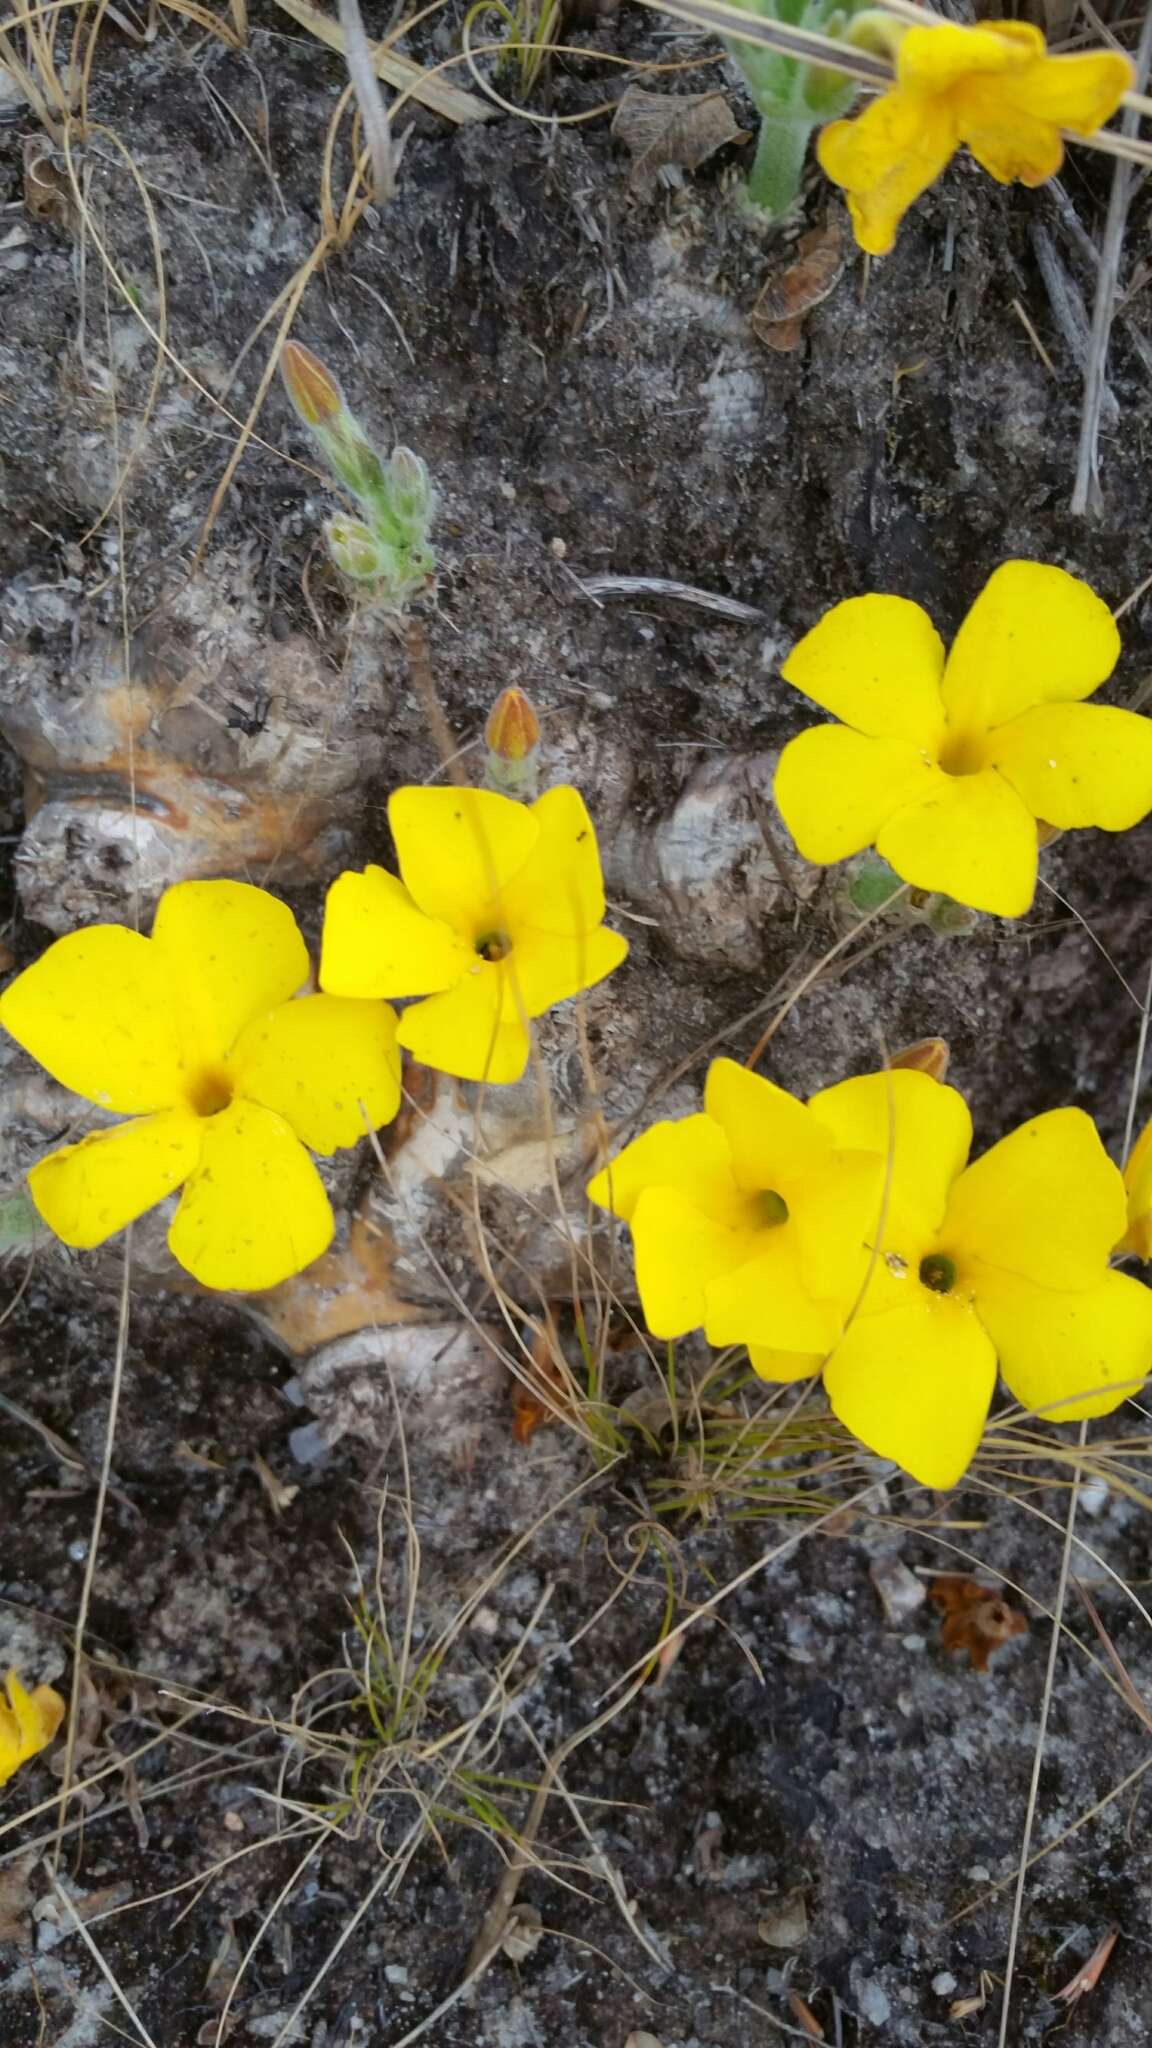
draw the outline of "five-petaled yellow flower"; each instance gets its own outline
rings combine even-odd
[[[400,880],[378,866],[342,874],[328,891],[319,979],[324,989],[347,997],[423,997],[400,1017],[399,1042],[424,1064],[467,1079],[498,1083],[516,1081],[525,1070],[530,1048],[528,1021],[607,976],[626,957],[627,941],[602,925],[605,903],[596,835],[580,794],[571,787],[557,785],[528,807],[496,793],[467,789],[400,788],[389,800],[388,815],[400,867]]]
[[[53,1740],[65,1715],[65,1702],[51,1686],[41,1684],[30,1693],[24,1687],[15,1671],[8,1671],[5,1687],[6,1699],[0,1697],[0,1786],[4,1785],[24,1763],[45,1749]]]
[[[980,1440],[999,1369],[1018,1403],[1049,1421],[1065,1422],[1112,1412],[1152,1371],[1152,1291],[1107,1264],[1125,1224],[1125,1188],[1089,1117],[1073,1107],[1051,1111],[1026,1122],[969,1166],[971,1115],[957,1091],[918,1072],[898,1071],[850,1079],[813,1098],[811,1106],[842,1148],[890,1153],[872,1197],[876,1221],[861,1233],[859,1187],[846,1185],[839,1205],[825,1208],[821,1245],[829,1290],[836,1280],[854,1305],[845,1335],[826,1360],[810,1356],[806,1371],[820,1371],[833,1411],[869,1448],[895,1460],[924,1484],[948,1488],[963,1474]],[[805,1361],[751,1347],[752,1365],[766,1378],[800,1378]]]
[[[1120,642],[1112,616],[1087,585],[1057,567],[1011,560],[995,571],[963,622],[948,657],[927,613],[908,599],[876,594],[841,602],[797,644],[782,667],[785,679],[845,723],[808,729],[783,749],[775,782],[776,801],[802,855],[819,863],[833,863],[873,845],[903,880],[983,911],[1014,917],[1030,908],[1037,877],[1038,822],[1060,829],[1094,826],[1113,832],[1131,828],[1152,809],[1152,721],[1122,709],[1084,704],[1115,667]]]
[[[801,1353],[829,1350],[843,1331],[843,1287],[823,1254],[824,1215],[847,1184],[859,1192],[863,1230],[873,1192],[875,1158],[850,1157],[817,1110],[727,1058],[709,1066],[702,1114],[656,1124],[636,1139],[589,1182],[588,1198],[631,1224],[638,1288],[649,1328],[659,1338],[675,1338],[701,1326],[715,1345],[742,1343]]]
[[[817,156],[828,177],[845,189],[859,246],[879,256],[891,250],[902,215],[941,173],[962,143],[997,182],[1038,186],[1059,172],[1063,157],[1062,128],[1087,136],[1109,119],[1133,81],[1132,67],[1121,54],[1106,51],[1050,58],[1041,31],[1025,21],[993,21],[972,28],[952,23],[910,28],[900,38],[896,52],[896,83],[855,118],[830,123],[818,137]]]
[[[184,1190],[167,1238],[175,1259],[208,1288],[266,1289],[305,1267],[327,1247],[335,1229],[329,1201],[307,1149],[329,1155],[394,1117],[400,1098],[395,1015],[386,1007],[313,994],[290,1000],[310,977],[308,952],[288,906],[254,886],[230,881],[178,883],[161,897],[150,938],[119,925],[92,926],[59,939],[0,996],[0,1022],[60,1083],[101,1107],[132,1118],[48,1156],[29,1173],[30,1194],[45,1223],[66,1243],[86,1249],[102,1242],[180,1187]]]

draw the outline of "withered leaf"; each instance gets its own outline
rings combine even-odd
[[[832,293],[843,271],[846,259],[843,238],[839,227],[832,223],[807,233],[800,239],[796,259],[785,271],[768,280],[752,310],[749,323],[756,338],[777,352],[788,352],[798,346],[807,314]]]
[[[945,1616],[940,1640],[947,1651],[962,1650],[967,1651],[973,1670],[987,1673],[991,1654],[1009,1640],[1028,1632],[1028,1623],[1024,1614],[1012,1607],[994,1588],[960,1574],[941,1574],[931,1588],[931,1598]]]
[[[743,136],[722,93],[718,91],[686,95],[652,93],[634,85],[623,94],[612,123],[611,134],[624,143],[634,158],[629,184],[632,191],[643,198],[652,194],[663,170],[695,171],[720,148]]]

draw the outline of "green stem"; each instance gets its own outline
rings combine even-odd
[[[748,182],[748,194],[751,201],[772,216],[780,216],[792,205],[799,193],[809,138],[818,122],[802,114],[771,111],[762,116],[755,158]]]

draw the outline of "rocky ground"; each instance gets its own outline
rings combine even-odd
[[[486,1104],[480,1137],[465,1091],[414,1077],[417,1103],[388,1139],[390,1180],[357,1154],[334,1171],[342,1236],[316,1276],[261,1303],[212,1302],[176,1288],[160,1222],[136,1231],[125,1372],[90,1619],[78,1769],[99,1780],[55,1852],[52,1764],[23,1771],[0,1806],[0,2035],[6,2048],[83,2048],[115,2027],[165,2048],[227,2040],[394,2048],[460,1985],[513,1847],[492,1816],[521,1829],[546,1760],[571,1738],[497,1957],[424,2037],[446,2048],[743,2048],[782,2036],[854,2043],[994,2042],[1067,1504],[1054,1469],[995,1465],[948,1502],[855,1466],[840,1490],[868,1498],[814,1531],[810,1516],[657,1520],[662,1460],[639,1449],[600,1469],[579,1432],[556,1424],[520,1443],[466,1201],[479,1148],[484,1226],[565,1318],[567,1260],[541,1210],[551,1185],[534,1082]],[[459,744],[473,746],[497,690],[516,681],[543,713],[547,778],[578,781],[595,816],[630,962],[587,1006],[590,1047],[608,1121],[690,1106],[709,1041],[746,1054],[773,993],[846,928],[839,886],[798,863],[770,806],[773,758],[806,714],[777,676],[781,653],[837,597],[887,588],[921,600],[948,634],[993,566],[1011,554],[1061,562],[1119,606],[1152,570],[1145,305],[1138,259],[1113,347],[1097,515],[1069,514],[1082,381],[1053,314],[1040,263],[1092,300],[1078,222],[1098,237],[1109,184],[1104,159],[1070,158],[1063,191],[1006,194],[961,162],[907,221],[895,254],[866,277],[853,257],[787,354],[758,338],[755,303],[809,229],[843,228],[838,202],[814,175],[797,220],[767,234],[738,205],[739,143],[673,182],[636,183],[607,113],[577,125],[503,118],[459,126],[416,110],[395,197],[314,269],[292,331],[334,366],[365,425],[422,453],[441,492],[439,593],[428,622],[437,687]],[[332,870],[386,853],[386,792],[439,769],[396,637],[349,613],[316,548],[329,497],[275,382],[228,490],[212,504],[295,279],[324,233],[320,154],[343,83],[337,58],[265,0],[241,51],[166,9],[150,39],[109,10],[90,74],[88,139],[54,147],[19,101],[0,97],[0,871],[12,961],[189,873],[243,873],[286,894],[312,937]],[[1117,841],[1088,833],[1050,848],[1033,916],[944,941],[914,925],[800,1002],[772,1045],[773,1077],[804,1092],[930,1033],[946,1037],[982,1143],[1044,1107],[1080,1102],[1115,1147],[1124,1128],[1147,956],[1148,825]],[[1109,1802],[1036,1866],[1026,1893],[1008,2042],[1147,2040],[1149,1849],[1142,1778],[1148,1737],[1073,1601],[1039,1780],[1035,1849]],[[0,1658],[66,1686],[111,1394],[123,1246],[96,1255],[12,1254],[0,1338]],[[406,1766],[361,1816],[340,1805],[345,1748],[369,1728],[340,1679],[359,1571],[377,1597],[398,1641],[410,1595],[413,1658],[449,1636]],[[1152,1526],[1141,1506],[1099,1486],[1085,1500],[1076,1565],[1138,1690],[1152,1683],[1144,1597]],[[629,76],[607,65],[702,57],[707,41],[627,9],[614,24],[583,27],[536,108],[566,119],[614,100]],[[1031,1622],[981,1672],[946,1644],[924,1574],[979,1569]],[[75,1108],[11,1049],[2,1056],[2,1194]],[[560,1013],[542,1030],[564,1188],[576,1189],[594,1140],[575,1019]],[[668,1627],[764,1559],[630,1698],[626,1673]],[[1133,702],[1149,665],[1152,601],[1128,609],[1114,700]],[[1078,2006],[1054,2001],[1113,1925],[1121,1935],[1097,1986]],[[406,47],[430,65],[458,49],[459,16],[435,14]],[[653,1386],[640,1352],[609,1358],[610,1398]],[[679,89],[720,88],[748,119],[733,72],[718,62],[680,78]],[[1138,1484],[1144,1417],[1134,1405],[1093,1436],[1125,1435]],[[456,1775],[437,1774],[454,1728],[479,1730]],[[601,578],[673,579],[698,595],[605,587]],[[1128,237],[1140,249],[1149,211],[1139,193]]]

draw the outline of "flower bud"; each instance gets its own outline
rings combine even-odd
[[[938,1036],[917,1041],[892,1055],[889,1064],[892,1069],[906,1069],[925,1073],[938,1082],[944,1082],[949,1066],[950,1050],[946,1041]]]
[[[416,454],[406,447],[398,446],[392,450],[389,466],[389,496],[396,515],[406,522],[426,524],[433,510],[433,496],[426,466]]]
[[[281,374],[288,396],[301,420],[309,428],[315,430],[336,420],[345,409],[343,397],[339,384],[319,359],[301,344],[290,340],[283,344],[280,357]]]
[[[490,713],[485,728],[485,738],[488,750],[487,779],[489,786],[509,796],[531,800],[538,790],[539,722],[530,700],[520,689],[512,686],[502,691]]]
[[[344,517],[335,517],[326,522],[324,530],[330,556],[342,573],[356,581],[378,582],[395,575],[397,565],[392,551],[376,537],[364,522]]]

